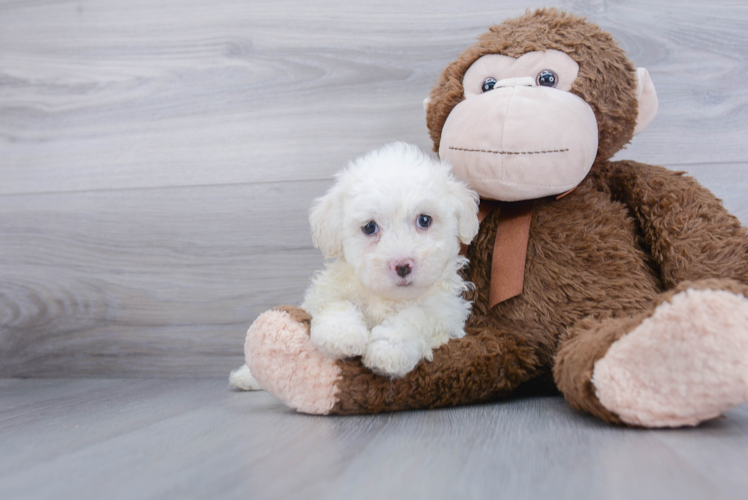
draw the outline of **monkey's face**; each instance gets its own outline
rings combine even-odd
[[[598,150],[598,130],[595,114],[588,103],[570,91],[580,67],[569,55],[557,50],[527,52],[518,58],[495,54],[485,55],[470,66],[463,77],[464,100],[451,110],[442,130],[439,156],[451,163],[455,174],[468,183],[483,198],[504,201],[514,201],[561,194],[577,186],[590,170]]]

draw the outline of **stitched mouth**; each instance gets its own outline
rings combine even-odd
[[[451,146],[447,149],[466,152],[486,153],[490,154],[511,155],[530,155],[541,154],[564,153],[569,151],[569,148],[563,149],[546,150],[532,151],[514,151],[494,150],[476,149],[460,148]]]

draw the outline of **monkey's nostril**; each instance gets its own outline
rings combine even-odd
[[[396,267],[396,271],[399,276],[404,278],[406,276],[411,273],[411,267],[408,263],[404,265],[397,265]]]

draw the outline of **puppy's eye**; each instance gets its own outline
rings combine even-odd
[[[362,228],[363,233],[370,236],[376,234],[378,231],[378,226],[375,221],[370,221],[366,224]]]
[[[431,225],[432,221],[432,217],[428,215],[422,214],[417,217],[416,224],[418,228],[425,229],[429,227]]]

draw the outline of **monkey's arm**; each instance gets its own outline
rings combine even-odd
[[[296,308],[286,308],[281,311],[271,311],[259,317],[247,334],[247,361],[262,387],[299,411],[310,413],[339,414],[374,413],[388,411],[448,406],[492,400],[508,395],[523,383],[537,377],[542,366],[535,335],[529,335],[523,322],[501,319],[487,313],[487,295],[491,256],[499,214],[494,212],[483,221],[481,230],[468,251],[472,266],[465,270],[465,278],[477,285],[466,298],[474,301],[474,313],[465,328],[466,337],[451,340],[434,351],[432,360],[423,360],[402,378],[393,379],[376,375],[357,358],[335,361],[320,354],[309,338],[309,323],[313,328],[316,318]]]
[[[730,214],[713,194],[689,176],[660,167],[629,161],[609,162],[600,171],[614,199],[625,203],[638,222],[643,234],[644,241],[660,271],[660,276],[665,287],[669,289],[686,280],[694,280],[714,277],[735,279],[748,284],[748,233],[736,217]]]
[[[282,400],[285,404],[303,413],[328,414],[359,414],[449,406],[492,400],[508,395],[521,384],[537,375],[538,360],[534,349],[524,334],[498,330],[493,326],[467,328],[467,336],[453,340],[434,351],[432,361],[422,360],[413,371],[398,379],[379,376],[364,366],[359,358],[334,360],[322,354],[309,339],[310,315],[299,308],[285,306],[262,314],[248,331],[245,349],[247,364],[263,389]]]

